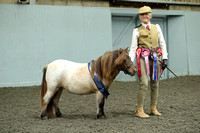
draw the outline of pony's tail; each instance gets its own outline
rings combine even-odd
[[[43,106],[44,99],[43,99],[47,91],[47,87],[46,76],[47,67],[46,65],[43,69],[43,76],[41,85],[40,94],[40,99],[41,108],[42,110]],[[47,106],[46,115],[48,117],[52,115],[53,113],[53,103],[52,98]]]
[[[46,95],[47,89],[46,76],[47,67],[46,65],[43,69],[43,76],[40,90],[40,98],[41,110],[43,108],[43,104],[44,100],[43,100],[45,93]]]

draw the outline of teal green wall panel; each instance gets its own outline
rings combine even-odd
[[[97,58],[106,52],[112,49],[112,34],[110,9],[106,8],[78,7],[54,6],[18,5],[0,5],[0,58],[1,56],[0,65],[0,86],[16,86],[39,85],[42,77],[42,70],[45,65],[56,59],[65,59],[77,62],[88,62],[93,59]]]
[[[90,7],[60,6],[28,5],[6,5],[2,4],[0,7],[0,81],[0,87],[11,86],[20,86],[39,85],[41,82],[43,66],[54,60],[62,58],[77,62],[88,62],[93,59],[96,59],[107,51],[118,48],[123,48],[131,44],[127,44],[132,40],[126,40],[118,39],[116,47],[113,47],[113,40],[116,40],[113,35],[117,35],[118,30],[114,29],[112,17],[114,16],[131,18],[135,20],[132,24],[126,23],[132,25],[131,29],[126,30],[131,32],[136,20],[137,9],[110,8]],[[165,18],[163,27],[166,35],[165,37],[167,44],[169,56],[169,66],[178,76],[193,75],[200,75],[200,62],[198,59],[198,51],[200,48],[199,44],[200,40],[199,33],[200,29],[199,25],[200,17],[200,12],[182,11],[175,11],[153,10],[152,12],[154,18]],[[119,76],[116,80],[121,81],[130,81],[128,77],[124,78]],[[167,74],[170,79],[174,75],[167,73]],[[135,80],[135,76],[131,80]],[[116,20],[115,23],[119,23]]]
[[[186,12],[185,17],[186,15],[185,19],[186,37],[188,53],[187,52],[188,60],[188,74],[191,75],[200,75],[200,58],[199,60],[200,54],[199,55],[200,47],[200,25],[199,27],[200,21],[200,12]]]

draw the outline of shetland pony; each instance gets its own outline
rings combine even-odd
[[[45,66],[43,70],[43,76],[40,93],[41,97],[40,101],[41,103],[41,112],[40,116],[42,120],[51,116],[55,113],[56,117],[61,117],[62,115],[58,106],[59,101],[62,91],[64,88],[71,93],[80,95],[87,94],[96,93],[97,118],[105,118],[104,109],[104,105],[105,97],[99,90],[93,79],[94,72],[98,75],[99,79],[105,87],[107,91],[111,84],[120,71],[124,71],[124,73],[134,76],[136,72],[136,68],[134,67],[132,62],[128,54],[128,48],[122,49],[110,51],[106,53],[90,63],[90,67],[91,71],[89,72],[88,63],[77,63],[66,60],[56,60]]]

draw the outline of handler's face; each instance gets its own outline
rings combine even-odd
[[[151,15],[148,13],[143,13],[145,14],[140,14],[140,19],[144,24],[148,24],[151,18]]]

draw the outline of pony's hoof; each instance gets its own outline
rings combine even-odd
[[[62,114],[60,113],[56,113],[56,117],[62,117]]]
[[[46,113],[42,112],[40,116],[41,119],[43,120],[48,119],[48,116],[47,118]]]
[[[97,118],[98,119],[102,119],[106,118],[105,114],[104,114],[99,115],[98,113]]]
[[[46,116],[43,117],[41,117],[41,120],[45,120],[49,118]]]

